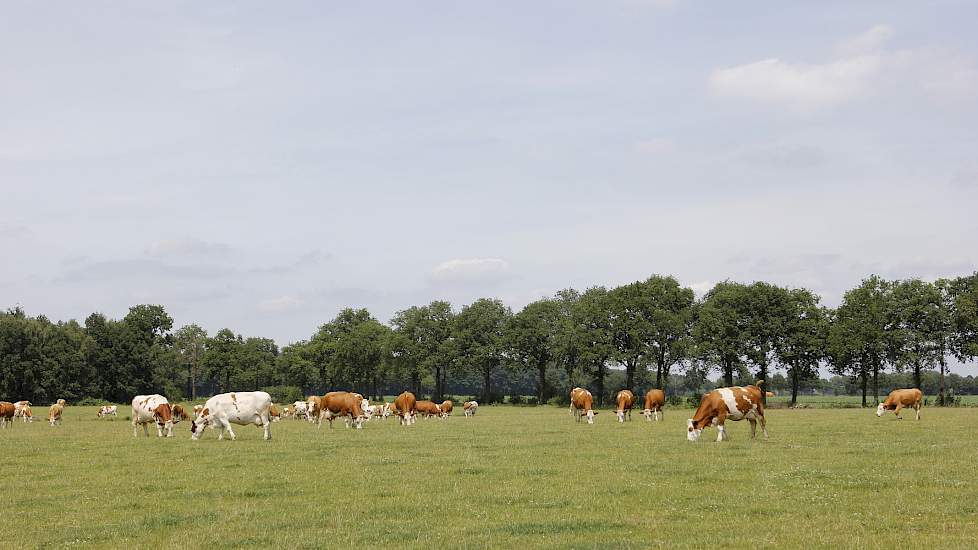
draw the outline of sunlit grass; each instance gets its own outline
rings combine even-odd
[[[395,419],[369,422],[364,430],[316,428],[302,421],[285,420],[273,426],[273,441],[263,443],[259,428],[237,427],[238,441],[217,441],[213,430],[194,444],[187,423],[178,424],[174,439],[134,438],[123,406],[118,420],[96,420],[94,407],[68,407],[63,426],[52,428],[41,422],[0,431],[6,461],[0,481],[7,511],[0,525],[0,548],[41,547],[237,547],[328,548],[392,546],[452,548],[477,547],[645,548],[710,547],[974,547],[978,515],[973,409],[923,409],[923,421],[880,419],[866,409],[772,410],[768,412],[769,441],[750,441],[746,422],[730,424],[730,442],[716,445],[712,428],[695,445],[684,440],[688,410],[667,410],[664,423],[648,423],[637,414],[631,423],[618,424],[609,411],[601,411],[594,426],[576,423],[563,407],[483,407],[475,418],[419,421],[413,428],[399,428]]]

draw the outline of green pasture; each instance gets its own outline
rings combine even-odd
[[[483,407],[476,417],[421,421],[404,429],[394,419],[370,421],[363,430],[317,428],[303,421],[285,420],[273,425],[273,441],[264,442],[257,427],[236,427],[238,441],[217,441],[214,430],[192,443],[188,423],[179,423],[172,439],[133,437],[125,406],[118,420],[95,419],[96,407],[68,407],[61,427],[38,422],[0,431],[0,444],[5,458],[0,479],[6,512],[0,524],[0,548],[606,548],[973,548],[978,542],[978,453],[974,408],[924,409],[922,421],[880,418],[867,409],[781,409],[768,411],[769,441],[750,440],[746,421],[729,425],[730,441],[717,445],[713,428],[696,444],[685,440],[685,422],[690,410],[666,410],[665,422],[649,423],[636,413],[633,421],[620,425],[609,410],[600,411],[595,425],[577,424],[563,407]]]

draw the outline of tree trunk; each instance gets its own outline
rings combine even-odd
[[[442,390],[441,367],[435,367],[435,400],[439,402],[443,400],[442,397]]]
[[[656,388],[662,388],[662,379],[663,375],[662,368],[661,364],[656,364],[656,382],[655,384]]]
[[[487,404],[491,404],[490,394],[491,386],[491,373],[492,367],[488,363],[484,368],[484,388],[483,401]]]
[[[861,379],[862,402],[862,406],[865,407],[867,406],[867,389],[868,373],[865,369],[861,369],[860,375]]]
[[[724,382],[727,387],[733,386],[733,371],[732,373],[733,365],[729,361],[724,363],[723,367],[724,373]]]
[[[604,404],[605,382],[605,370],[604,363],[603,361],[597,366],[596,387],[598,395],[598,404]]]
[[[874,405],[879,405],[879,392],[878,379],[880,368],[878,364],[874,362],[873,371],[873,389],[875,401]]]
[[[939,396],[938,401],[940,406],[946,406],[947,402],[945,384],[946,360],[944,354],[943,345],[941,346],[940,365],[939,390]]]
[[[761,365],[758,373],[758,377],[759,381],[767,382],[767,364]],[[766,396],[766,392],[763,386],[761,388],[761,398],[762,402],[765,406],[767,405]]]
[[[791,368],[792,385],[792,389],[791,402],[790,404],[793,408],[797,403],[797,398],[799,386],[799,382],[798,367],[796,366]]]
[[[657,385],[659,389],[660,389],[665,393],[667,388],[670,371],[671,367],[667,365],[663,365],[661,369],[662,375],[662,380],[661,385]]]
[[[914,362],[913,369],[914,384],[916,389],[921,389],[921,365],[919,360]]]
[[[537,365],[538,371],[538,386],[537,390],[538,396],[538,404],[544,404],[546,399],[546,374],[547,362],[542,362]]]
[[[632,362],[626,362],[626,388],[630,390],[630,391],[634,391],[634,378],[636,365],[634,361]]]

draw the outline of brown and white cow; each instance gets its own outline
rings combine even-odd
[[[631,418],[631,412],[636,400],[635,395],[629,390],[625,389],[618,392],[615,397],[616,403],[616,407],[615,412],[619,422],[623,423],[627,417],[629,421]]]
[[[447,417],[451,416],[453,409],[453,400],[445,400],[440,406],[442,413],[443,417]]]
[[[270,421],[275,422],[279,422],[282,416],[277,406],[272,404],[269,410]]]
[[[321,406],[321,396],[311,396],[307,398],[307,413],[306,417],[309,422],[316,423],[321,426],[321,415],[322,411]]]
[[[687,437],[689,441],[697,441],[704,428],[711,425],[716,425],[718,432],[717,443],[728,438],[725,427],[725,420],[731,420],[738,421],[746,418],[751,423],[751,437],[755,438],[757,421],[760,421],[764,437],[767,440],[766,424],[762,400],[763,395],[760,386],[764,381],[758,381],[756,385],[751,385],[744,387],[739,386],[716,389],[704,395],[692,419],[688,419],[688,428]]]
[[[665,402],[665,395],[663,390],[659,389],[651,389],[644,395],[644,404],[642,413],[650,423],[654,418],[657,422],[664,419],[663,407]]]
[[[922,407],[922,391],[913,387],[912,389],[897,389],[892,391],[888,396],[885,401],[879,404],[876,413],[878,417],[882,417],[886,410],[893,410],[898,420],[902,419],[900,412],[904,407],[913,408],[916,412],[916,420],[920,420],[920,411]]]
[[[9,425],[12,427],[16,409],[13,403],[4,401],[0,401],[0,428],[5,428]]]
[[[363,397],[360,394],[342,391],[337,392],[330,392],[324,395],[321,399],[321,403],[322,417],[328,421],[331,430],[333,426],[333,420],[338,417],[343,416],[348,417],[348,427],[351,420],[356,429],[362,429],[366,416],[363,411],[362,406]]]
[[[193,410],[194,418],[198,417],[204,409],[204,405],[200,404],[198,404],[193,406]]]
[[[63,406],[61,407],[63,408],[67,406],[66,401],[63,399],[58,399],[56,402],[56,404]]]
[[[571,392],[571,410],[575,417],[577,422],[581,422],[582,418],[586,417],[588,424],[594,424],[594,416],[599,413],[593,410],[593,399],[592,395],[588,390],[581,388],[574,388]]]
[[[174,404],[172,407],[172,413],[174,425],[182,420],[190,420],[191,416],[187,412],[185,408],[178,404]]]
[[[429,400],[416,401],[415,408],[416,412],[426,418],[437,417],[441,417],[442,411],[439,405]]]
[[[474,416],[479,406],[478,401],[468,401],[463,403],[463,411],[466,417]]]
[[[394,413],[400,417],[400,425],[412,425],[415,421],[415,409],[417,401],[415,395],[410,392],[406,391],[398,395],[394,402]]]
[[[49,407],[48,421],[50,426],[54,426],[61,423],[64,407],[65,406],[59,403],[55,403]]]
[[[97,418],[102,418],[108,416],[117,417],[117,405],[105,405],[100,407],[99,411],[97,413]]]
[[[158,430],[158,437],[172,437],[174,420],[171,403],[163,396],[156,393],[149,395],[137,395],[132,401],[132,417],[133,436],[138,437],[137,429],[141,424],[145,435],[149,437],[148,424],[156,423]]]
[[[33,418],[30,401],[22,400],[13,403],[15,409],[14,418],[21,418],[23,422],[27,423],[29,422],[33,422]]]

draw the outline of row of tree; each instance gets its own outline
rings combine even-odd
[[[838,309],[824,307],[816,293],[759,282],[748,284],[721,282],[700,299],[673,277],[657,276],[615,288],[593,287],[581,292],[569,289],[529,304],[515,314],[498,299],[480,299],[457,310],[443,300],[399,311],[388,324],[381,323],[365,309],[345,309],[306,339],[280,348],[270,338],[244,338],[225,328],[212,336],[194,323],[173,331],[173,320],[160,305],[136,305],[119,321],[95,312],[84,321],[52,322],[43,316],[29,317],[20,307],[0,314],[0,397],[42,402],[60,397],[125,402],[137,393],[162,392],[178,398],[238,389],[271,388],[281,400],[343,387],[376,397],[407,389],[439,399],[446,394],[479,394],[484,401],[498,400],[502,394],[534,394],[541,402],[576,385],[589,386],[601,402],[623,386],[639,392],[649,387],[665,388],[681,372],[683,391],[698,392],[711,386],[709,374],[718,371],[723,385],[756,378],[769,380],[781,371],[795,402],[800,389],[817,377],[821,365],[857,384],[865,406],[870,386],[878,401],[881,372],[909,373],[918,388],[923,373],[937,368],[939,402],[945,402],[948,357],[966,361],[978,358],[978,273],[970,276],[930,283],[918,279],[887,281],[874,275],[846,293]]]

